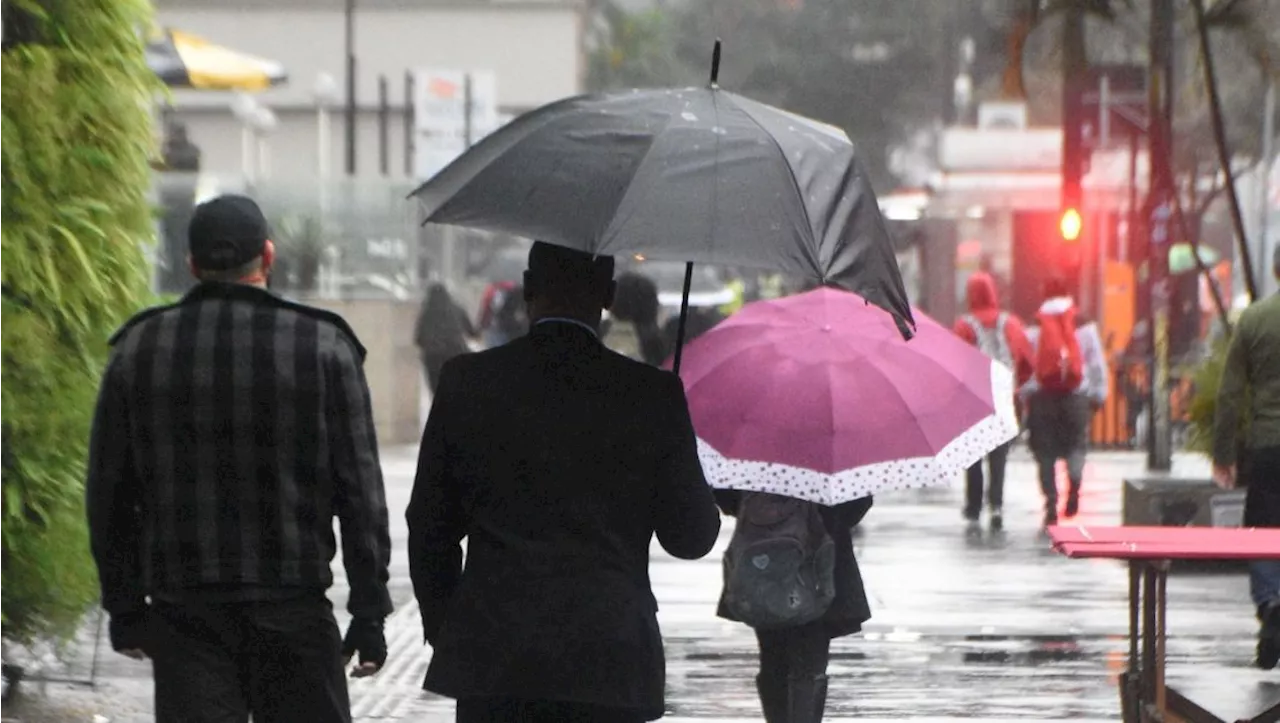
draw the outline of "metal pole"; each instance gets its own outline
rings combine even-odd
[[[242,158],[242,172],[247,187],[251,187],[255,179],[254,164],[254,153],[256,142],[254,131],[247,119],[242,121],[241,136]]]
[[[346,0],[345,5],[346,90],[345,118],[346,148],[346,174],[353,177],[356,173],[356,91],[357,87],[356,74],[357,66],[354,45],[355,0]]]
[[[1267,253],[1277,253],[1269,248],[1270,186],[1271,171],[1275,158],[1274,148],[1276,131],[1274,121],[1277,102],[1277,83],[1273,80],[1268,86],[1264,103],[1261,176],[1259,180],[1259,226],[1257,247],[1258,252],[1255,256],[1259,261],[1259,268],[1265,270],[1271,260]],[[1265,294],[1276,281],[1268,279],[1269,274],[1261,271],[1258,287]]]
[[[416,119],[415,102],[416,104],[414,77],[412,71],[406,71],[404,81],[405,110],[404,119],[404,172],[407,177],[412,177],[414,173],[414,138]]]
[[[1063,108],[1062,113],[1062,149],[1060,203],[1059,212],[1070,208],[1083,213],[1084,194],[1082,187],[1085,151],[1083,135],[1083,85],[1087,68],[1084,15],[1078,4],[1065,5],[1062,23],[1063,62],[1062,67]],[[1081,278],[1084,274],[1081,241],[1078,239],[1061,247],[1060,271],[1069,280],[1074,293],[1079,294],[1083,291]]]
[[[1104,149],[1108,148],[1110,137],[1110,88],[1109,77],[1103,74],[1100,80],[1099,97],[1099,146]]]
[[[1172,179],[1169,165],[1172,130],[1172,96],[1174,9],[1172,0],[1153,0],[1150,29],[1149,148],[1150,182],[1148,202],[1150,244],[1148,261],[1150,278],[1150,337],[1152,344],[1152,372],[1150,376],[1150,428],[1148,436],[1148,469],[1155,471],[1167,471],[1171,468],[1172,442],[1169,390],[1170,363],[1168,338],[1170,290],[1168,265],[1172,203]]]
[[[474,127],[473,126],[473,85],[472,76],[469,72],[464,75],[464,147],[469,148],[473,142]]]
[[[1137,232],[1138,225],[1137,178],[1137,162],[1139,150],[1139,137],[1137,131],[1132,131],[1129,136],[1128,181],[1127,224],[1127,231],[1123,240],[1123,245],[1119,260],[1127,263],[1130,259],[1132,241]]]
[[[379,108],[378,112],[379,132],[379,165],[380,173],[384,176],[388,176],[390,167],[389,148],[389,97],[388,82],[385,75],[380,75],[378,81],[378,98]]]
[[[331,155],[332,147],[330,113],[325,101],[321,98],[317,107],[317,156],[320,212],[323,219],[328,209],[328,186],[331,173]]]

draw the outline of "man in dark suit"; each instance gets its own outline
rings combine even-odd
[[[653,534],[671,555],[692,560],[709,553],[719,533],[719,516],[697,456],[695,438],[679,378],[606,350],[597,337],[602,310],[612,304],[614,261],[538,242],[531,250],[523,291],[532,325],[529,335],[496,349],[453,359],[444,366],[421,446],[418,471],[408,511],[410,569],[427,639],[435,649],[424,688],[459,700],[457,721],[539,721],[608,723],[652,720],[663,716],[665,663],[648,572],[649,548]],[[463,570],[461,540],[467,537],[467,563]]]

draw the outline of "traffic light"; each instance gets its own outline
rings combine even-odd
[[[1059,228],[1063,242],[1075,243],[1079,240],[1083,227],[1083,221],[1080,213],[1075,207],[1068,207],[1062,212],[1059,223]]]

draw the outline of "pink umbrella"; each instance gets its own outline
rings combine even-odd
[[[943,483],[1018,433],[1011,372],[914,308],[919,330],[913,341],[904,341],[890,317],[851,292],[823,288],[796,296],[750,304],[690,344],[684,354],[682,374],[706,475],[713,487],[769,492],[831,505],[886,491]]]

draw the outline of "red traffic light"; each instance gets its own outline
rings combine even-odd
[[[1074,208],[1068,208],[1062,214],[1059,227],[1063,241],[1072,242],[1078,241],[1083,227],[1083,222],[1082,217],[1078,210]]]

